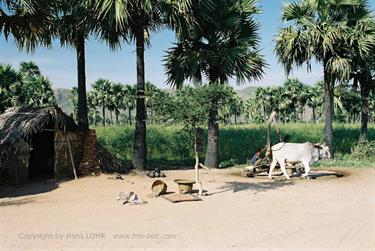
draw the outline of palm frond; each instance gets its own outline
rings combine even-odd
[[[343,58],[338,55],[337,55],[330,57],[330,58],[327,63],[327,68],[333,77],[334,75],[336,80],[337,79],[343,81],[348,80],[350,79],[351,67],[351,63],[350,59],[346,58]]]

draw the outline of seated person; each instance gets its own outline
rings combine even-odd
[[[254,166],[256,166],[260,164],[260,163],[263,159],[261,157],[261,149],[258,149],[254,155],[253,156],[251,160],[251,161],[250,165],[251,164]]]

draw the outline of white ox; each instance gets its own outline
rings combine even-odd
[[[305,169],[305,174],[302,175],[308,177],[310,169],[310,164],[322,157],[327,158],[331,157],[328,146],[319,144],[313,144],[309,142],[303,143],[289,143],[281,142],[271,147],[273,160],[271,164],[269,174],[269,178],[272,179],[272,171],[278,162],[282,171],[284,175],[287,179],[290,179],[287,173],[285,168],[286,162],[293,162],[291,163],[301,162]]]

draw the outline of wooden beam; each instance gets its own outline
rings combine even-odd
[[[77,177],[75,165],[73,155],[71,150],[71,146],[70,141],[68,137],[68,134],[67,136],[68,148],[70,156],[72,167],[75,179],[75,180],[79,179]]]

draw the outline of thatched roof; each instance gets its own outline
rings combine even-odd
[[[0,144],[12,144],[20,139],[27,139],[34,134],[42,131],[49,125],[57,123],[59,129],[62,129],[68,131],[77,131],[77,126],[72,118],[62,112],[60,108],[56,107],[38,108],[28,108],[14,107],[8,109],[2,114],[0,116]]]

